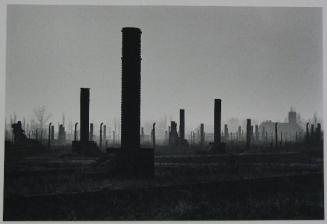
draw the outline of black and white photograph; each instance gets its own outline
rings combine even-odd
[[[5,7],[4,90],[3,116],[0,120],[3,137],[3,198],[3,221],[174,221],[325,220],[324,181],[324,91],[324,6],[284,6],[161,4],[89,4],[13,4],[9,2]]]

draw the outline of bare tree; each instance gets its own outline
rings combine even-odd
[[[47,122],[48,122],[52,115],[47,112],[45,107],[44,105],[39,107],[33,110],[37,123],[38,128],[40,132],[41,140],[42,141],[43,136],[45,132],[44,128]]]
[[[52,115],[48,113],[47,112],[45,106],[41,106],[37,108],[36,108],[33,110],[36,120],[37,121],[39,126],[41,129],[44,128],[45,124],[48,122]]]

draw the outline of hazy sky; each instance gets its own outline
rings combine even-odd
[[[322,12],[320,8],[252,8],[230,7],[194,7],[158,6],[154,7],[132,6],[8,6],[7,37],[6,111],[7,117],[15,111],[19,119],[32,117],[34,108],[43,104],[51,113],[53,122],[60,121],[63,112],[68,120],[79,121],[79,103],[80,87],[91,87],[90,120],[95,122],[104,121],[110,123],[114,117],[120,119],[121,81],[121,28],[127,26],[136,26],[142,29],[141,114],[142,122],[155,120],[164,116],[178,121],[179,108],[184,108],[186,112],[186,128],[197,125],[201,122],[208,124],[213,123],[213,108],[214,98],[222,98],[222,120],[232,117],[279,120],[284,120],[291,105],[305,118],[311,117],[315,111],[322,116]]]

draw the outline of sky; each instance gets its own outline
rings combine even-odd
[[[179,108],[185,108],[186,130],[197,126],[201,123],[211,126],[213,122],[214,98],[222,98],[222,121],[232,118],[263,120],[284,121],[291,106],[305,118],[311,118],[315,112],[322,118],[323,97],[322,46],[322,8],[239,7],[199,6],[60,6],[10,5],[7,12],[6,88],[6,118],[15,112],[20,120],[33,118],[33,110],[43,104],[51,115],[52,123],[60,122],[64,113],[67,120],[79,121],[79,99],[81,86],[90,88],[90,121],[95,123],[106,122],[110,127],[114,119],[120,121],[121,80],[121,28],[129,26],[139,27],[142,31],[141,44],[141,124],[148,123],[164,118],[179,121]]]

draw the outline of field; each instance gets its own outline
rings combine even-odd
[[[305,147],[299,145],[286,148],[274,149],[253,149],[252,151],[222,154],[213,154],[198,147],[180,148],[157,147],[155,158],[155,177],[151,179],[130,179],[114,177],[101,166],[102,162],[108,160],[108,154],[96,157],[84,157],[71,154],[68,147],[60,147],[34,153],[26,150],[17,157],[17,150],[9,148],[6,152],[4,202],[4,220],[223,220],[320,219],[324,219],[323,182],[323,170],[322,149],[316,147],[309,150]]]

